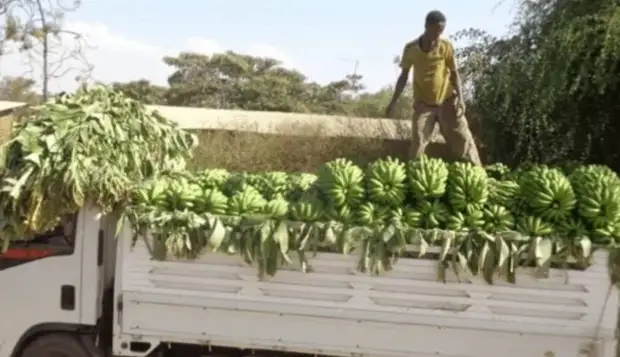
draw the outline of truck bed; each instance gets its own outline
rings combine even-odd
[[[117,258],[116,287],[118,302],[122,302],[122,311],[117,318],[115,328],[114,354],[121,356],[143,356],[162,343],[182,343],[309,353],[339,356],[466,357],[580,356],[610,357],[615,355],[615,330],[618,308],[618,294],[615,287],[610,291],[604,251],[596,253],[595,264],[585,271],[569,270],[552,270],[547,279],[535,279],[530,269],[520,269],[515,286],[497,278],[494,286],[464,273],[459,278],[452,272],[447,272],[447,284],[437,282],[437,261],[418,259],[401,259],[390,272],[378,277],[357,273],[355,257],[324,253],[312,259],[313,273],[302,273],[297,265],[282,270],[270,281],[258,281],[255,268],[246,265],[240,257],[211,253],[192,261],[153,261],[144,243],[140,241],[132,248],[130,234],[126,230],[121,236]],[[132,350],[132,346],[138,343],[150,345],[148,350]]]

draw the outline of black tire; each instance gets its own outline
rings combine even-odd
[[[37,338],[25,347],[20,357],[93,357],[90,351],[78,337],[67,334],[54,333]]]

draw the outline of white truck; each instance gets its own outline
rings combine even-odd
[[[255,269],[246,265],[239,257],[213,252],[193,261],[154,261],[141,240],[133,246],[131,232],[126,226],[117,237],[115,217],[100,217],[95,209],[83,209],[76,217],[72,237],[45,236],[26,245],[14,245],[0,260],[0,302],[3,309],[0,316],[0,357],[178,356],[187,357],[217,351],[238,356],[253,353],[268,355],[288,353],[337,356],[428,357],[610,357],[615,356],[615,332],[618,308],[618,291],[610,287],[604,251],[596,253],[594,264],[585,271],[553,269],[545,279],[537,278],[525,269],[518,273],[516,286],[498,280],[491,286],[477,277],[448,275],[446,283],[436,282],[436,261],[419,259],[401,259],[392,271],[378,277],[357,273],[355,257],[324,253],[311,261],[315,272],[305,274],[295,267],[281,271],[269,281],[258,281]]]

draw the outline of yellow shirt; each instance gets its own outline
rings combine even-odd
[[[450,70],[455,68],[454,52],[452,44],[447,40],[443,39],[439,39],[437,45],[427,53],[421,50],[417,40],[410,42],[406,44],[401,59],[400,67],[403,69],[409,69],[413,67],[413,95],[415,100],[430,105],[440,105],[453,94],[453,87],[450,81]]]

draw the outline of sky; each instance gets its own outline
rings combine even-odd
[[[80,8],[65,15],[64,28],[84,35],[78,45],[72,37],[64,36],[58,48],[67,54],[79,46],[87,61],[93,68],[89,75],[91,80],[106,82],[146,79],[164,86],[172,70],[161,61],[164,56],[173,56],[182,51],[210,54],[227,50],[279,59],[285,66],[300,70],[311,80],[323,83],[340,79],[357,69],[368,89],[375,90],[392,83],[398,71],[392,62],[395,55],[399,55],[405,43],[417,37],[423,29],[424,16],[428,11],[438,9],[448,18],[446,35],[471,27],[482,29],[494,35],[506,34],[514,12],[513,1],[487,0],[435,0],[429,3],[410,0],[357,1],[351,0],[318,0],[306,1],[272,0],[83,0]],[[24,56],[13,53],[0,57],[0,75],[23,75],[40,79],[39,65],[30,65]],[[62,68],[55,71],[59,77],[54,79],[50,89],[70,91],[76,87],[76,78],[86,66],[83,59],[65,60]],[[69,73],[63,71],[70,68],[75,70]]]

